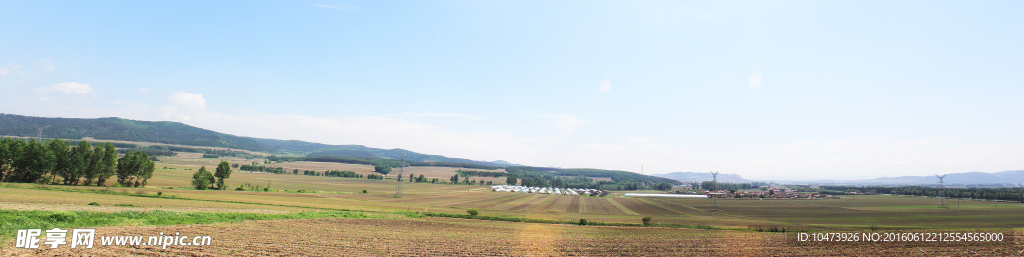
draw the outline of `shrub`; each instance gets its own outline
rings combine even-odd
[[[158,191],[157,196],[162,196],[163,195],[162,191]]]
[[[467,213],[472,216],[475,216],[479,214],[479,211],[475,208],[471,208],[467,210]]]
[[[368,191],[364,189],[363,191],[362,189],[362,193],[364,194],[368,193]]]
[[[96,206],[100,206],[101,204],[97,202],[91,202],[87,204],[89,205]]]
[[[645,215],[642,219],[644,225],[649,225],[651,220],[651,216],[647,215]]]
[[[580,225],[587,225],[587,222],[589,222],[585,219],[580,219],[578,223]]]

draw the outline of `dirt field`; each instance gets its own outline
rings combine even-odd
[[[154,227],[109,227],[97,229],[97,237],[108,235],[136,235],[145,236],[178,233],[191,236],[211,236],[213,240],[210,246],[170,246],[166,249],[156,246],[96,246],[92,249],[73,249],[67,248],[30,250],[7,248],[0,250],[4,255],[85,255],[108,256],[141,255],[240,256],[291,256],[295,255],[318,256],[767,256],[848,255],[897,256],[920,255],[928,256],[959,255],[999,256],[1016,255],[1023,247],[1012,238],[1005,244],[885,244],[801,244],[793,242],[791,234],[658,228],[635,228],[513,223],[503,222],[433,218],[415,219],[345,219],[326,218],[311,220],[283,220]]]

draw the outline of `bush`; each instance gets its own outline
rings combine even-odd
[[[578,225],[587,225],[587,222],[589,222],[585,219],[580,219],[578,223]]]
[[[467,213],[472,216],[475,216],[479,214],[479,212],[478,210],[474,208],[471,208],[467,210]]]
[[[642,219],[644,225],[649,225],[651,220],[651,216],[647,215],[645,215]]]
[[[362,189],[362,193],[364,194],[367,194],[368,192],[368,191],[364,189],[363,191]]]
[[[159,191],[157,194],[157,196],[162,196],[163,195],[162,191]]]
[[[89,203],[88,204],[88,205],[95,206],[100,206],[101,204],[97,202],[91,202]]]

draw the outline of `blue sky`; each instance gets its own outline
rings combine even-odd
[[[503,160],[527,165],[616,169],[650,173],[722,171],[759,179],[846,179],[975,171],[990,172],[1024,168],[1024,100],[1024,15],[1021,1],[950,2],[930,1],[767,1],[734,2],[636,1],[311,1],[222,2],[218,1],[0,1],[0,112],[40,116],[79,117],[120,117],[145,120],[171,120],[235,135],[392,148],[482,160]]]

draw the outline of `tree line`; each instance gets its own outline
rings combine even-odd
[[[2,138],[0,142],[0,181],[10,182],[77,185],[91,185],[104,186],[110,177],[117,176],[117,185],[129,187],[138,187],[146,185],[148,179],[152,177],[155,165],[148,154],[134,151],[127,152],[119,159],[116,147],[111,143],[94,146],[85,140],[78,141],[74,146],[68,141],[58,139],[43,141]]]
[[[642,190],[670,190],[673,184],[659,178],[652,179],[639,174],[634,174],[637,176],[618,174],[623,171],[612,171],[585,169],[567,169],[559,171],[546,171],[539,168],[523,166],[506,167],[507,176],[506,183],[510,185],[518,185],[530,187],[586,188],[593,189],[614,191],[623,190],[629,191]],[[599,181],[595,182],[584,174],[600,174],[612,176],[613,181]],[[575,174],[571,177],[565,177],[564,175]]]
[[[850,192],[865,193],[872,190],[879,194],[909,195],[935,197],[939,195],[940,190],[945,197],[958,198],[1013,201],[1024,202],[1024,188],[943,188],[943,189],[928,187],[909,186],[897,187],[886,187],[876,186],[862,187],[840,186],[821,186],[821,192],[828,192],[834,194],[845,194],[845,192]]]
[[[497,172],[485,171],[469,170],[465,170],[459,169],[455,171],[455,172],[460,175],[466,177],[470,176],[485,177],[503,177],[507,176],[507,172]]]

